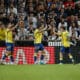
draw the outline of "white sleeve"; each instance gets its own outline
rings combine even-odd
[[[60,22],[58,25],[58,30],[60,30],[61,24]]]
[[[17,9],[15,8],[14,7],[13,11],[17,16]]]
[[[70,26],[69,29],[70,36],[72,36],[72,30]]]

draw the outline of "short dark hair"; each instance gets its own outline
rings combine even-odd
[[[37,24],[37,28],[40,28],[41,27],[41,23],[39,21]]]
[[[65,30],[67,29],[63,26],[60,27],[64,30]]]

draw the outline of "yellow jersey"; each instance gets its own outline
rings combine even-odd
[[[70,43],[69,32],[67,31],[65,31],[61,33],[61,38],[62,46],[66,47],[70,47]]]
[[[7,29],[5,31],[5,41],[8,43],[13,43],[14,42],[13,38],[13,34],[11,30]]]
[[[38,29],[37,28],[34,32],[34,43],[38,43],[37,44],[42,42],[43,33],[38,31],[40,30]]]
[[[0,29],[0,40],[5,40],[5,29]]]

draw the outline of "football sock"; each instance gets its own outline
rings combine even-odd
[[[34,56],[34,62],[38,61],[37,60],[37,56]]]
[[[60,58],[60,63],[63,63],[63,58]]]
[[[12,55],[10,57],[11,62],[14,62],[14,59]]]
[[[44,58],[44,55],[41,55],[40,61],[41,59],[41,62]]]
[[[3,55],[2,60],[5,60],[6,56],[7,57],[5,53],[4,56]]]
[[[74,60],[72,56],[69,56],[71,61],[74,62]]]

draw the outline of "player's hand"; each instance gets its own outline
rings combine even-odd
[[[13,26],[10,22],[8,26],[8,27],[12,27]]]

